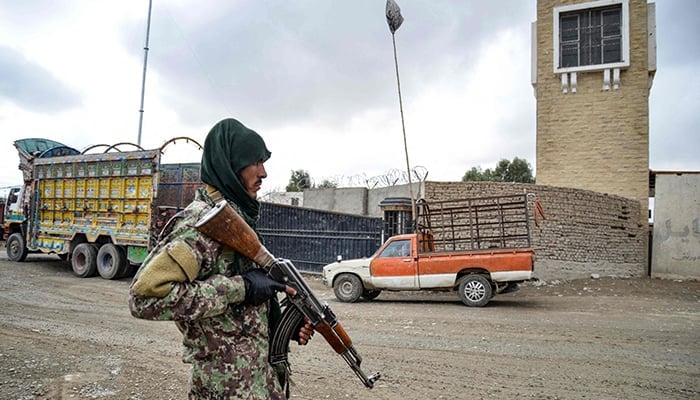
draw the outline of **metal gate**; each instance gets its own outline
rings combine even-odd
[[[339,255],[346,259],[369,257],[381,246],[381,236],[382,222],[381,218],[376,218],[317,210],[263,202],[261,208],[258,229],[265,241],[265,245],[273,255],[291,260],[300,271],[320,273],[323,266],[336,260]]]

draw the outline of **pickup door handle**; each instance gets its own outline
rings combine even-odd
[[[410,258],[406,258],[401,261],[403,262],[410,262],[414,261],[414,260]]]

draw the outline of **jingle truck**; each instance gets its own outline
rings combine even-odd
[[[429,203],[421,199],[416,205],[417,217],[416,232],[392,236],[371,257],[346,261],[341,258],[323,268],[323,283],[332,288],[338,300],[345,302],[354,302],[362,298],[369,300],[376,298],[382,291],[456,291],[464,305],[475,307],[485,306],[495,295],[516,291],[519,283],[533,279],[535,254],[531,247],[530,230],[528,215],[528,198],[533,199],[535,208],[543,216],[542,207],[533,197],[525,194],[451,200]]]
[[[155,242],[162,227],[170,217],[189,203],[200,185],[199,163],[185,163],[165,164],[160,162],[166,147],[180,140],[193,144],[201,150],[201,145],[191,138],[177,137],[164,143],[159,149],[146,150],[135,144],[95,145],[80,151],[52,140],[35,138],[16,140],[14,145],[18,151],[24,185],[10,191],[5,209],[4,230],[8,260],[21,262],[31,253],[55,254],[69,262],[75,275],[82,278],[98,274],[104,279],[116,279],[127,275],[143,261]],[[131,145],[128,151],[120,150]]]

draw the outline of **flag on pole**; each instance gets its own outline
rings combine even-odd
[[[391,32],[393,34],[398,30],[402,23],[404,19],[400,13],[400,9],[396,1],[392,0],[387,0],[386,5],[386,16],[388,25]]]

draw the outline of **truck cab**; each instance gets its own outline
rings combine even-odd
[[[3,240],[6,240],[10,233],[15,230],[18,224],[22,224],[24,222],[25,218],[24,214],[21,208],[21,200],[24,196],[23,191],[21,186],[17,186],[9,189],[9,191],[4,205],[2,218],[4,231]]]

